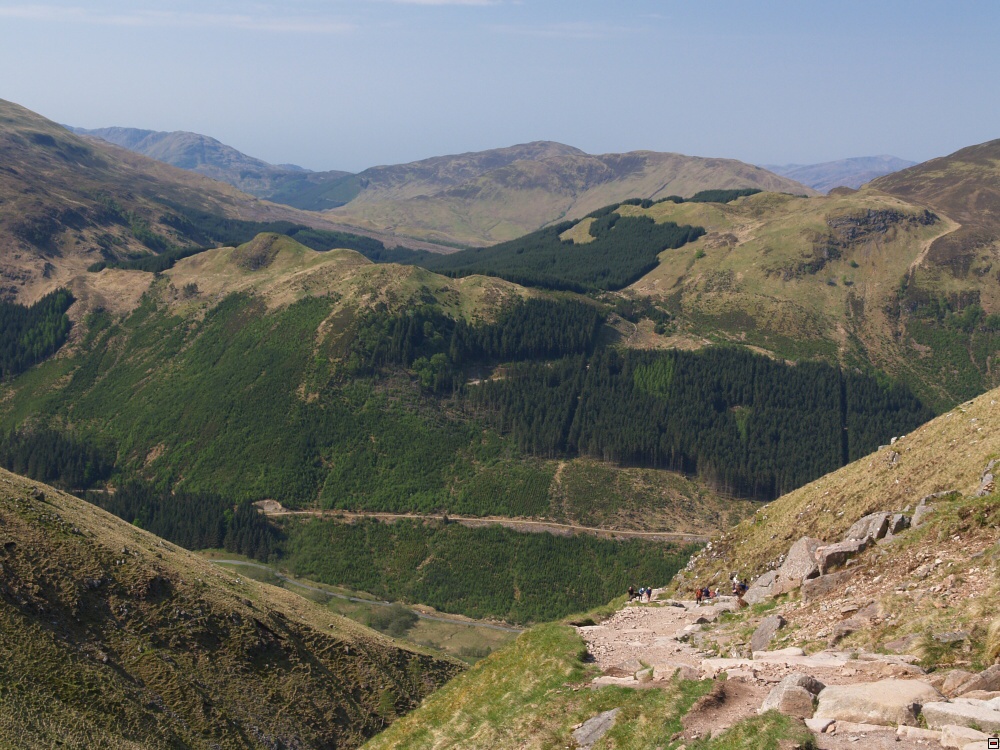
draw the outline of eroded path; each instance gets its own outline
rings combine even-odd
[[[714,651],[719,644],[711,639],[719,616],[735,608],[735,602],[727,597],[712,605],[699,605],[692,601],[657,601],[655,594],[653,603],[627,605],[601,624],[577,628],[602,674],[594,680],[594,686],[611,685],[638,688],[656,688],[679,672],[684,679],[726,678],[717,684],[717,699],[700,705],[685,718],[683,740],[723,731],[747,716],[755,715],[772,688],[789,674],[800,673],[816,678],[826,685],[841,685],[895,678],[913,678],[922,674],[909,657],[830,650],[808,655],[796,648],[753,653],[753,659],[718,657]],[[853,747],[907,749],[928,746],[916,739],[896,736],[895,726],[874,728],[841,723],[834,734],[817,734],[817,746],[825,750]],[[706,650],[711,641],[713,652]]]

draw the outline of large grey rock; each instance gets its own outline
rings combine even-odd
[[[802,599],[804,603],[826,595],[832,592],[838,591],[844,587],[853,575],[853,571],[847,570],[821,576],[803,582],[802,587]]]
[[[939,743],[944,748],[964,748],[967,744],[978,741],[983,741],[988,739],[988,734],[965,726],[947,725],[942,728]]]
[[[796,717],[802,719],[808,719],[812,717],[814,708],[814,696],[804,688],[797,686],[779,687],[774,687],[758,711],[762,714],[769,710],[776,710],[784,715]]]
[[[805,719],[812,717],[814,708],[813,701],[815,695],[822,691],[825,686],[819,681],[808,675],[800,673],[794,673],[788,675],[773,688],[757,712],[762,714],[769,710],[776,710],[783,714]]]
[[[927,702],[923,707],[923,716],[929,728],[938,729],[951,725],[966,727],[977,727],[982,731],[990,733],[1000,732],[1000,712],[989,708],[962,703]]]
[[[845,535],[844,541],[857,540],[870,542],[882,539],[888,532],[891,514],[883,512],[877,512],[863,517],[854,523]]]
[[[982,475],[980,485],[974,494],[974,497],[984,497],[992,494],[996,491],[995,476],[995,468],[1000,464],[1000,460],[994,459],[988,463]]]
[[[765,651],[777,632],[785,625],[786,621],[779,615],[769,615],[763,619],[753,634],[750,642],[751,648],[751,652],[761,651]]]
[[[820,572],[824,574],[837,567],[844,565],[848,560],[864,551],[869,546],[870,542],[866,540],[849,540],[819,547],[815,553]]]
[[[928,515],[936,510],[933,506],[933,503],[941,499],[955,494],[957,490],[948,490],[930,494],[920,499],[914,512],[911,521],[911,526],[914,528],[919,527]]]
[[[768,599],[772,596],[772,589],[776,576],[776,571],[767,571],[753,582],[744,597],[744,601],[751,605],[759,603]]]
[[[822,544],[821,540],[807,537],[803,537],[794,543],[790,549],[783,563],[777,571],[771,592],[772,597],[795,590],[800,587],[804,579],[810,579],[819,575],[819,569],[815,555],[816,551]]]
[[[901,513],[896,513],[890,517],[888,526],[887,537],[895,536],[910,527],[910,517]]]
[[[820,692],[815,718],[830,718],[840,721],[877,724],[886,726],[899,725],[917,726],[922,704],[940,700],[941,694],[926,683],[915,680],[899,680],[892,679],[871,683],[858,683],[851,685],[829,686]]]
[[[604,712],[588,720],[573,732],[573,737],[578,747],[584,750],[589,750],[613,727],[620,709],[615,709]]]

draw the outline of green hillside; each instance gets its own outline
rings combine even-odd
[[[208,748],[355,747],[421,702],[423,698],[463,669],[460,664],[405,647],[290,593],[230,573],[75,498],[0,470],[0,743],[6,747]]]

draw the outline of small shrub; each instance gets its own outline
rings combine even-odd
[[[396,603],[388,607],[379,609],[370,613],[367,619],[367,625],[372,628],[396,638],[402,637],[415,625],[419,618],[416,613],[400,604]]]

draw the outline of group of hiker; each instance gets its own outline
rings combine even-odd
[[[748,591],[749,585],[746,579],[740,580],[735,574],[732,579],[732,596],[742,603],[744,594]],[[718,588],[713,590],[708,586],[695,588],[695,595],[696,601],[699,605],[704,601],[708,601],[719,596],[720,592]]]
[[[651,587],[641,587],[637,592],[634,586],[629,586],[628,591],[628,597],[629,603],[637,599],[641,602],[651,602],[653,591]]]

